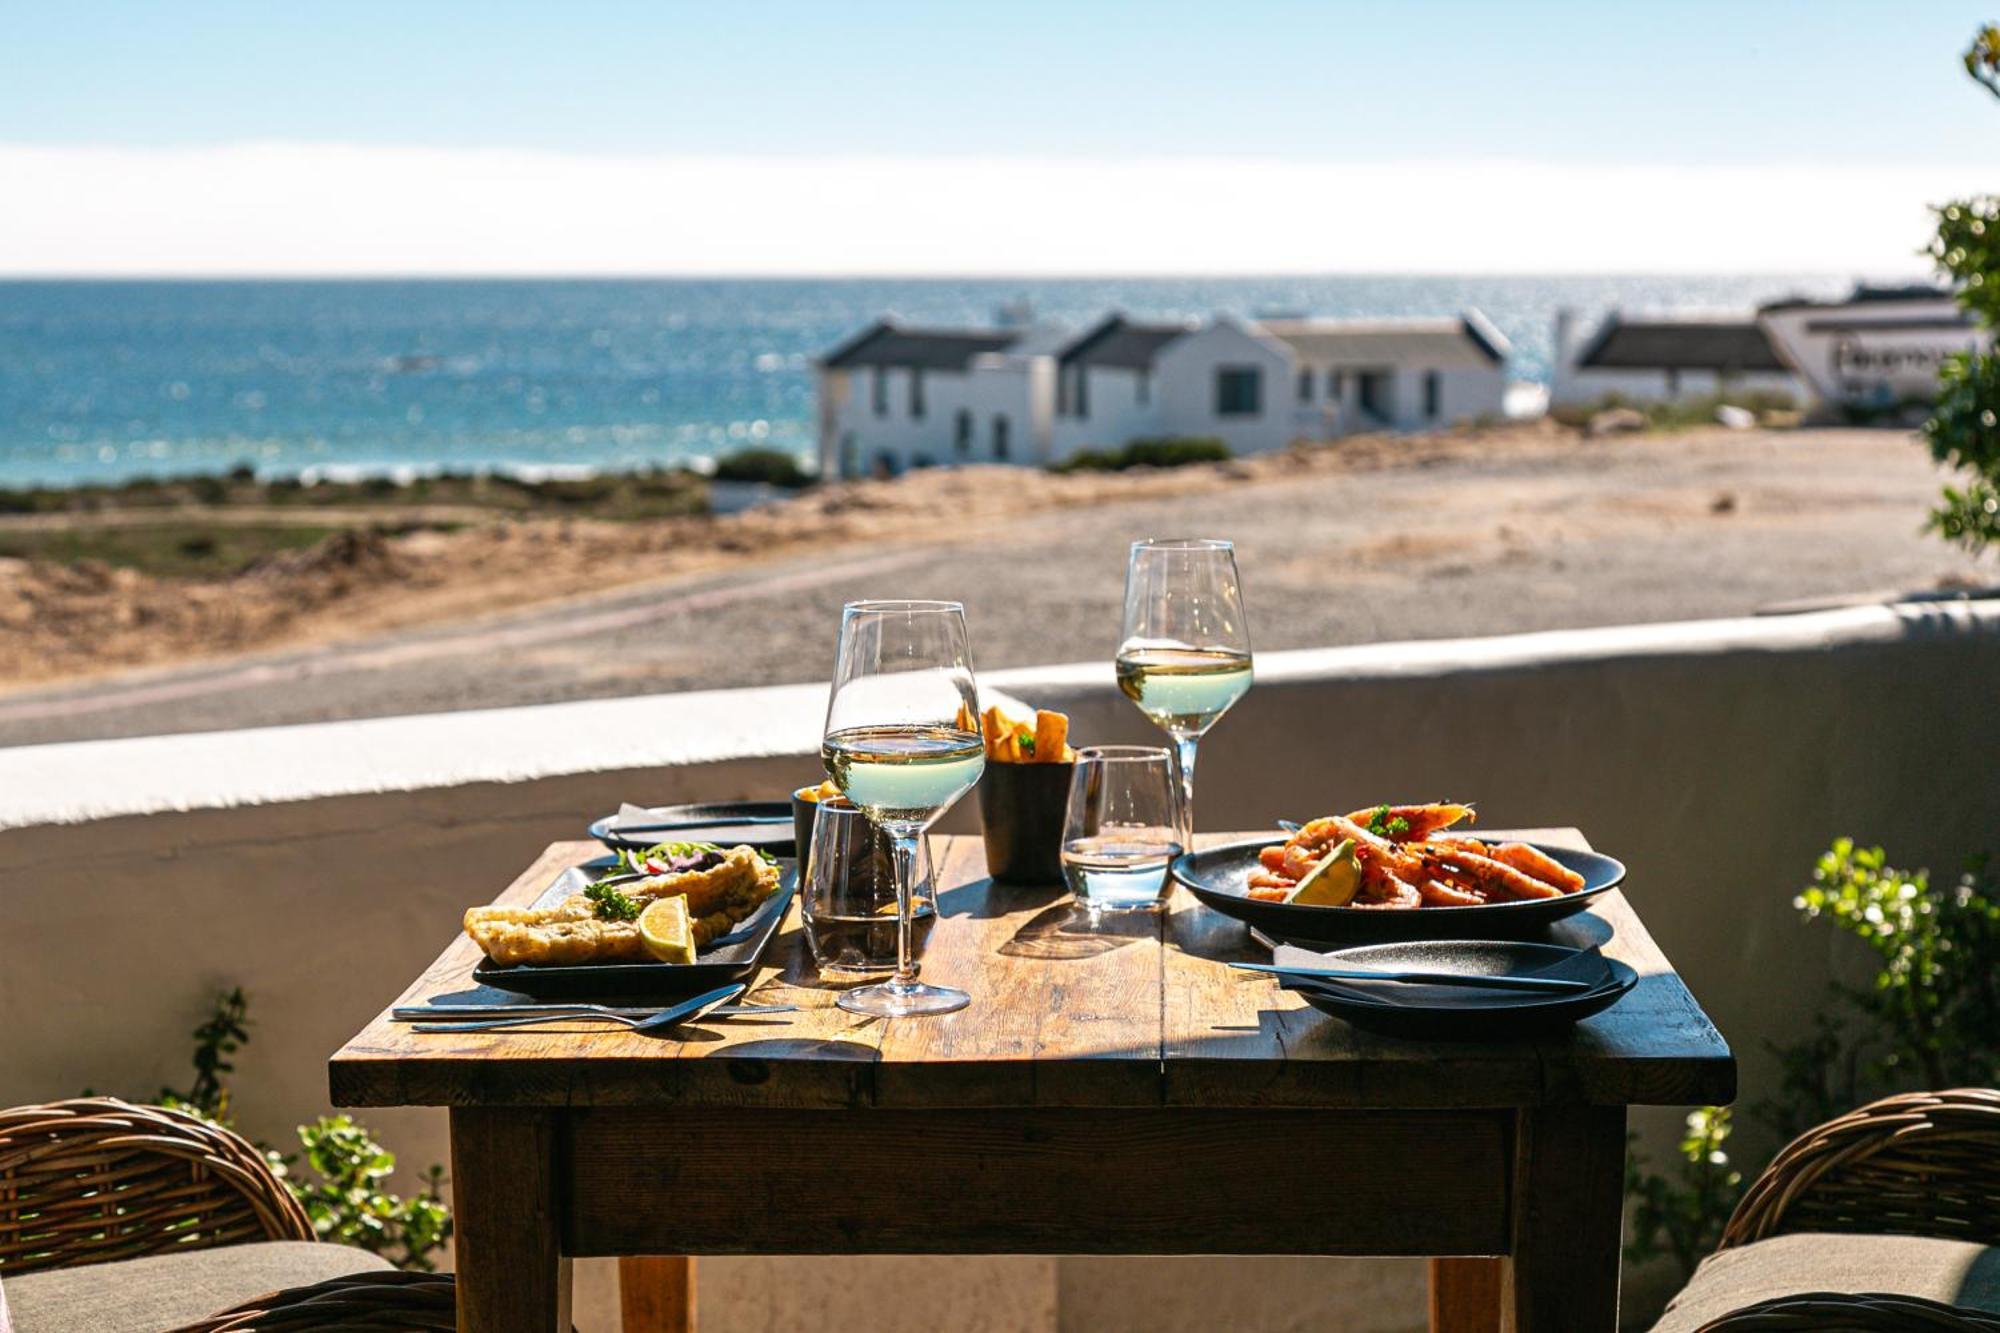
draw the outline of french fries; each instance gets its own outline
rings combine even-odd
[[[1011,716],[996,705],[987,707],[980,716],[978,729],[983,738],[988,761],[1015,763],[1054,763],[1075,761],[1075,751],[1068,743],[1069,719],[1065,714],[1050,710],[1038,710],[1027,718]]]

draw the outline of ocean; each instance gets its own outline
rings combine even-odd
[[[808,455],[813,447],[812,358],[884,312],[917,324],[988,325],[1003,306],[1026,304],[1037,318],[1081,327],[1113,307],[1141,317],[1284,314],[1362,317],[1437,315],[1481,308],[1513,342],[1513,376],[1546,381],[1554,312],[1572,306],[1588,321],[1615,307],[1741,309],[1787,294],[1843,294],[1851,279],[1821,273],[1689,277],[1407,277],[891,280],[793,279],[744,280],[0,281],[0,486],[61,485],[220,471],[245,463],[264,475],[344,475],[489,468],[552,476],[713,458],[756,444]]]

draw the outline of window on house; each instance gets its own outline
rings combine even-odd
[[[1065,364],[1058,367],[1056,390],[1056,415],[1065,417],[1071,415],[1071,394],[1073,382],[1072,368]]]
[[[887,373],[885,367],[877,366],[872,368],[872,386],[871,393],[873,414],[878,417],[887,416],[889,410]]]
[[[973,415],[968,409],[961,409],[956,412],[954,420],[954,450],[958,457],[965,458],[970,456],[974,426]]]
[[[1423,389],[1424,411],[1426,418],[1433,421],[1438,418],[1441,408],[1441,374],[1437,371],[1433,370],[1426,372]]]
[[[992,455],[995,460],[1004,461],[1009,458],[1010,448],[1010,420],[1005,414],[996,414],[992,421],[991,437],[992,441]]]
[[[1329,370],[1327,377],[1326,395],[1330,399],[1338,401],[1343,397],[1345,388],[1345,378],[1343,372],[1339,370]]]
[[[909,371],[909,414],[914,419],[922,419],[926,414],[923,371],[919,368],[912,367]]]
[[[1135,396],[1136,403],[1140,405],[1148,405],[1150,398],[1150,374],[1148,370],[1141,369],[1136,373]]]
[[[1215,412],[1216,416],[1261,416],[1261,369],[1257,367],[1241,367],[1223,366],[1216,370]]]
[[[1302,369],[1298,372],[1297,381],[1297,397],[1300,402],[1311,402],[1313,395],[1313,387],[1314,379],[1313,372],[1309,369]]]

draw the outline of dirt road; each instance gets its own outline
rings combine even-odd
[[[1229,535],[1238,541],[1257,647],[1272,649],[1744,614],[1782,602],[2000,578],[1920,530],[1940,476],[1906,433],[1865,431],[1709,432],[1586,444],[1567,439],[1547,448],[1445,450],[1411,463],[1353,469],[1220,473],[1201,487],[1020,517],[869,538],[506,613],[325,644],[0,694],[0,744],[210,729],[817,679],[828,670],[840,603],[858,596],[954,597],[967,603],[979,665],[995,667],[1107,657],[1116,643],[1125,549],[1141,534]],[[1010,475],[993,469],[989,485],[1005,489]]]

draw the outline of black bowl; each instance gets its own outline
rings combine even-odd
[[[1246,894],[1248,877],[1262,867],[1257,853],[1283,840],[1282,833],[1184,854],[1171,863],[1174,876],[1202,903],[1279,939],[1351,943],[1437,939],[1513,940],[1536,937],[1550,924],[1588,908],[1592,900],[1620,884],[1627,874],[1623,863],[1598,853],[1536,843],[1529,843],[1586,879],[1583,890],[1560,897],[1464,907],[1424,907],[1408,910],[1293,905],[1250,898]]]

